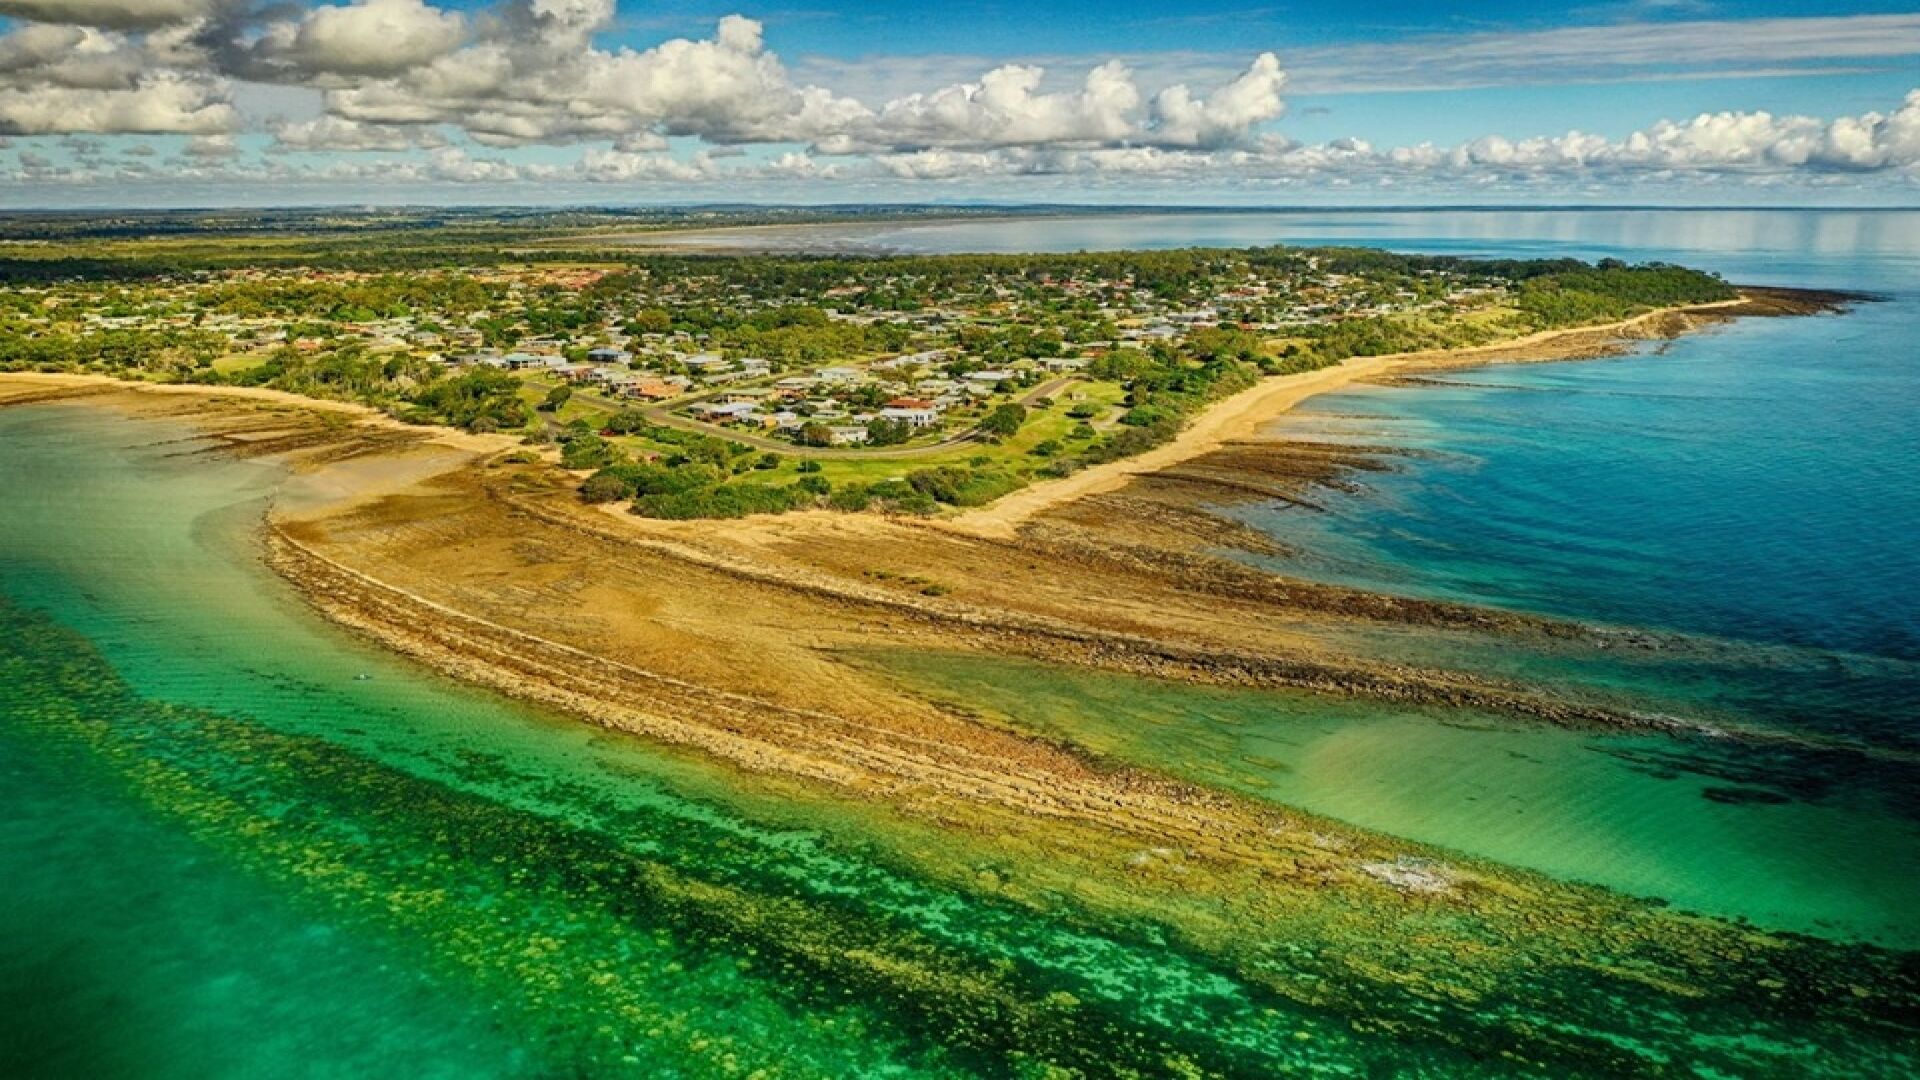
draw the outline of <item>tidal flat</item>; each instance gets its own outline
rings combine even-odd
[[[871,526],[833,523],[797,552],[748,533],[756,565],[675,532],[616,540],[521,467],[366,469],[369,454],[439,462],[443,452],[321,424],[286,404],[134,398],[22,406],[2,413],[9,456],[7,716],[18,770],[51,787],[47,815],[78,785],[109,815],[163,830],[185,847],[151,853],[233,877],[252,909],[351,947],[353,961],[406,984],[418,1011],[391,1016],[377,980],[347,964],[327,972],[368,990],[365,1011],[324,1009],[325,1031],[295,1023],[279,1045],[287,1053],[370,1053],[420,1023],[440,1031],[424,1052],[448,1072],[850,1075],[1259,1075],[1290,1068],[1336,1075],[1375,1069],[1461,1075],[1559,1071],[1896,1074],[1906,1067],[1915,990],[1908,953],[1744,925],[1386,835],[1090,750],[996,727],[870,674],[848,652],[876,643],[1073,653],[1084,666],[1180,665],[1182,653],[1143,651],[1136,623],[1067,629],[1044,590],[1008,618],[901,603],[897,580],[860,572],[830,588],[836,552],[880,554]],[[573,657],[571,711],[623,730],[609,734],[444,682],[322,623],[262,569],[261,516],[277,503],[279,534],[328,559],[352,558],[361,580],[308,578],[307,601],[387,645],[553,708],[570,701],[533,692],[549,648],[601,650],[607,671]],[[988,560],[1005,550],[938,530],[910,530],[897,557],[924,565],[930,551]],[[1139,567],[1103,576],[1076,556],[1074,584],[1119,599],[1155,596]],[[1306,639],[1328,608],[1265,606],[1273,645]],[[148,1010],[203,973],[164,966],[138,970]],[[726,741],[680,741],[639,714],[721,722]],[[162,1019],[153,1052],[187,1070],[207,1045],[185,1048]],[[113,1004],[76,991],[64,1020],[83,1030]],[[778,633],[754,634],[741,619],[778,599]],[[21,1044],[72,1065],[82,1041]],[[1439,678],[1431,673],[1374,673],[1383,688]],[[460,649],[510,680],[447,662]],[[189,917],[161,934],[218,936]],[[732,672],[724,698],[699,688],[719,670]],[[1196,611],[1171,625],[1198,636],[1209,621]],[[92,515],[139,526],[73,530]],[[408,595],[373,588],[407,570]],[[570,598],[565,620],[541,601]]]
[[[1908,469],[1912,236],[1889,214],[1822,248],[1849,216],[1571,215],[1548,255],[1666,257],[1747,280],[1885,293],[1842,316],[1650,327],[1658,340],[1570,343],[1605,362],[1508,368],[1400,367],[1227,435],[1158,473],[1111,475],[1069,499],[1042,490],[997,523],[813,513],[723,523],[646,521],[580,504],[578,482],[501,436],[455,435],[266,391],[216,394],[53,377],[0,379],[0,739],[11,813],[0,826],[8,1074],[110,1076],[558,1076],[1912,1075],[1920,1032],[1913,743]],[[1526,215],[1415,215],[1406,244],[1449,253],[1505,253]],[[1071,224],[1018,226],[1010,244],[1085,246]],[[1224,219],[1256,244],[1326,220]],[[1187,225],[1112,220],[1144,246],[1177,246]]]

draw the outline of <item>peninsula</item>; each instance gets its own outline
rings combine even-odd
[[[1344,248],[919,258],[714,257],[541,249],[447,263],[435,237],[415,270],[374,270],[325,245],[264,264],[208,249],[194,269],[155,271],[140,243],[103,242],[85,266],[9,252],[10,307],[0,331],[0,405],[76,401],[192,426],[216,453],[276,462],[285,470],[260,531],[265,558],[327,618],[443,673],[738,772],[742,786],[868,814],[889,859],[1023,906],[1063,895],[1104,921],[1169,927],[1195,955],[1267,995],[1447,1048],[1601,1071],[1633,1071],[1652,1061],[1614,1036],[1666,1047],[1665,1012],[1677,1005],[1746,1029],[1797,1031],[1810,1014],[1863,1061],[1898,1051],[1847,1033],[1881,1030],[1913,1002],[1911,976],[1891,954],[1755,931],[1353,828],[932,698],[892,673],[895,657],[973,656],[1188,684],[1300,691],[1490,722],[1723,737],[1694,722],[1494,676],[1384,658],[1346,644],[1357,631],[1420,631],[1545,642],[1594,642],[1605,631],[1539,617],[1291,580],[1237,557],[1270,543],[1221,511],[1237,501],[1298,499],[1380,461],[1378,451],[1263,437],[1262,425],[1315,393],[1452,365],[1601,356],[1743,316],[1830,312],[1846,297],[1741,288],[1677,266],[1445,260]],[[946,1009],[1011,1008],[1028,1019],[979,1029],[980,1046],[1041,1028],[990,976],[956,975],[940,962],[824,948],[805,962],[905,994],[937,989]],[[1178,1054],[1224,1076],[1254,1060],[1183,1027]],[[1022,1045],[1068,1055],[1103,1027],[1042,1028]],[[1518,980],[1540,984],[1513,1013],[1478,1008]],[[1541,1040],[1533,1031],[1568,1014],[1604,1033]],[[1738,1048],[1718,1051],[1733,1072],[1760,1059]],[[1337,960],[1276,967],[1289,949]],[[1396,929],[1412,912],[1428,925],[1416,942]]]

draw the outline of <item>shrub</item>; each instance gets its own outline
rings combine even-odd
[[[588,478],[581,487],[581,495],[584,501],[597,504],[621,501],[632,496],[631,487],[619,477],[603,470]]]
[[[894,421],[876,418],[868,423],[868,444],[875,446],[898,445],[907,442],[912,436],[914,429],[904,421]]]
[[[653,427],[643,413],[637,410],[625,410],[606,421],[603,430],[611,434],[622,435],[645,434]]]
[[[623,462],[602,469],[595,475],[613,477],[623,484],[628,495],[644,495],[675,494],[718,483],[722,478],[721,472],[711,466],[691,465],[672,467],[655,464],[639,464]]]
[[[828,496],[828,506],[835,510],[845,512],[859,512],[868,509],[872,501],[871,493],[866,486],[854,484],[837,488]]]
[[[577,435],[567,440],[562,449],[562,464],[569,469],[596,469],[617,463],[621,456],[619,449],[596,434]]]
[[[735,518],[757,513],[782,513],[804,504],[805,494],[792,488],[756,483],[730,483],[667,494],[644,495],[635,500],[632,511],[636,515],[664,519]]]
[[[937,502],[958,506],[974,506],[983,505],[1020,486],[1018,478],[1003,472],[991,470],[977,470],[948,466],[914,471],[907,476],[907,485],[918,495]],[[900,501],[914,501],[903,494]]]

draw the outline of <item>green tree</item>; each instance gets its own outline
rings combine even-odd
[[[1027,419],[1027,411],[1024,406],[1016,403],[1008,403],[997,406],[981,421],[979,427],[982,432],[999,439],[1010,437],[1018,432]]]

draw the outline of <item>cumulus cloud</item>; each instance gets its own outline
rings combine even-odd
[[[58,86],[0,87],[0,134],[31,135],[83,132],[96,133],[166,133],[211,135],[227,133],[234,126],[235,112],[216,87],[197,80],[167,73],[143,78],[135,88],[124,90],[100,90]]]
[[[965,74],[928,75],[933,88],[859,98],[798,80],[769,46],[760,22],[729,14],[704,37],[673,38],[642,49],[601,44],[615,17],[614,0],[499,0],[462,10],[425,0],[0,0],[0,13],[27,20],[0,37],[0,135],[167,133],[193,136],[189,153],[167,163],[206,176],[349,176],[350,161],[317,162],[317,155],[387,154],[364,175],[411,182],[701,184],[737,179],[956,180],[994,176],[1360,182],[1390,183],[1417,177],[1840,176],[1886,173],[1920,177],[1920,93],[1891,110],[1830,119],[1728,111],[1655,124],[1618,140],[1575,131],[1552,137],[1488,136],[1445,147],[1429,144],[1381,149],[1354,138],[1305,146],[1278,134],[1290,74],[1272,52],[1229,67],[1204,57],[1176,69],[1172,53],[1150,61],[1061,65],[979,63]],[[296,118],[248,120],[274,137],[267,160],[239,150],[235,86],[256,102],[269,91],[291,101]],[[570,164],[527,163],[512,152],[531,145],[584,147]],[[75,163],[109,169],[102,156],[68,153]],[[774,149],[737,157],[750,144]]]
[[[446,55],[461,43],[467,33],[465,19],[457,12],[443,11],[416,0],[359,0],[347,5],[315,8],[298,21],[274,24],[254,47],[267,63],[283,65],[299,73],[318,75],[377,76],[396,74]]]
[[[1037,92],[1045,73],[1040,67],[1011,65],[990,70],[977,82],[953,85],[925,94],[914,94],[889,102],[866,127],[866,142],[897,147],[958,147],[1013,146],[1052,143],[1097,143],[1124,139],[1134,134],[1140,96],[1125,65],[1113,61],[1091,70],[1079,91],[1059,93]]]
[[[224,0],[0,0],[0,15],[43,23],[123,29],[147,29],[194,21],[210,15],[223,5]]]
[[[1513,139],[1493,134],[1448,147],[1426,144],[1380,150],[1358,138],[1308,145],[1271,137],[1253,145],[1211,150],[1151,146],[1082,150],[1055,147],[994,150],[964,153],[936,150],[879,156],[876,163],[890,175],[921,180],[997,174],[1054,175],[1212,176],[1255,179],[1322,178],[1387,180],[1419,176],[1458,179],[1477,177],[1570,179],[1582,177],[1661,176],[1757,176],[1897,172],[1920,178],[1920,90],[1914,90],[1896,110],[1825,120],[1760,112],[1710,112],[1685,121],[1663,121],[1617,140],[1575,131],[1560,136]]]
[[[344,119],[377,124],[455,124],[484,145],[497,146],[692,135],[715,143],[802,140],[827,133],[866,111],[857,104],[792,84],[778,58],[765,48],[759,23],[735,15],[721,19],[711,40],[673,39],[644,50],[603,50],[591,45],[591,35],[611,21],[612,6],[600,0],[512,0],[480,22],[461,47],[408,55],[405,69],[328,90],[327,110]]]
[[[333,149],[387,149],[400,144],[399,128],[449,126],[487,147],[610,141],[622,152],[652,152],[668,137],[690,137],[714,146],[797,142],[829,155],[947,149],[1164,145],[1216,148],[1237,143],[1281,112],[1282,71],[1270,53],[1242,74],[1206,94],[1172,86],[1147,101],[1128,66],[1115,61],[1091,67],[1072,90],[1042,90],[1043,68],[1004,64],[970,80],[872,105],[797,82],[766,44],[761,23],[735,14],[721,18],[708,39],[675,38],[644,49],[600,47],[594,40],[614,19],[613,0],[503,0],[470,16],[420,0],[357,0],[290,12],[279,6],[261,23],[232,0],[155,0],[156,6],[109,0],[0,0],[0,4],[24,5],[69,25],[30,25],[0,62],[63,68],[59,85],[82,86],[80,61],[61,57],[108,33],[116,44],[93,57],[89,86],[123,88],[158,71],[214,88],[210,76],[311,87],[324,92],[324,111],[337,125],[287,133],[283,145],[326,139]],[[140,42],[92,26],[144,27]]]
[[[1244,140],[1254,127],[1281,115],[1285,106],[1280,94],[1287,78],[1274,53],[1262,53],[1243,74],[1204,100],[1196,98],[1184,84],[1172,86],[1156,95],[1153,108],[1155,140],[1164,145],[1196,147],[1219,147]]]

